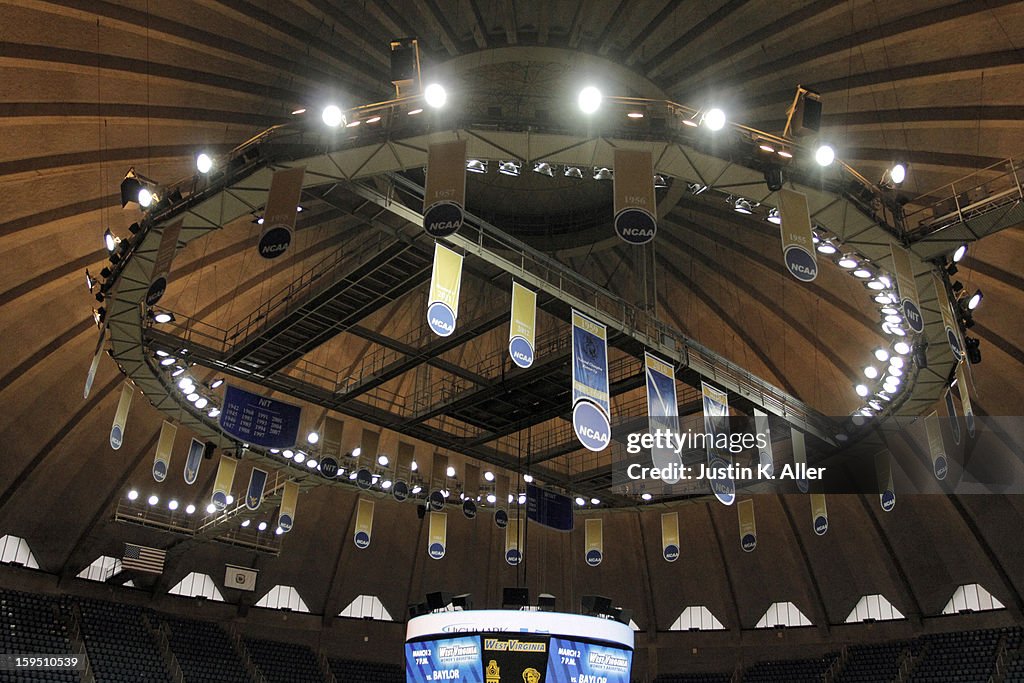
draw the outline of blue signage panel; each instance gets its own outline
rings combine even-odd
[[[472,636],[434,641],[406,643],[406,679],[408,683],[422,683],[438,681],[459,681],[463,683],[484,683],[480,636]]]
[[[222,430],[229,435],[247,443],[269,448],[283,449],[293,446],[297,440],[301,411],[301,407],[255,394],[236,387],[228,386],[225,392],[224,403],[219,421]]]
[[[549,654],[545,683],[576,683],[580,681],[599,681],[603,683],[630,683],[630,676],[632,652],[621,648],[569,640],[552,636],[550,641]]]
[[[573,502],[569,497],[553,492],[531,484],[527,484],[527,515],[529,519],[551,528],[562,531],[571,531],[574,525]]]

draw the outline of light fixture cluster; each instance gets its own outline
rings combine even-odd
[[[185,514],[191,516],[196,512],[196,506],[190,503],[182,507],[177,499],[172,498],[166,502],[166,509],[172,513],[178,512],[180,510]],[[126,493],[126,497],[128,501],[141,505],[139,489],[133,488]],[[157,494],[153,493],[145,499],[145,503],[151,508],[155,508],[160,505],[161,499]]]
[[[196,411],[204,413],[211,418],[219,418],[221,411],[218,399],[213,393],[225,381],[221,378],[217,378],[207,384],[203,383],[197,383],[191,375],[186,374],[190,366],[184,359],[187,355],[187,349],[182,349],[176,356],[162,350],[157,350],[155,354],[160,365],[170,372],[171,377],[175,385],[187,402],[192,404]]]

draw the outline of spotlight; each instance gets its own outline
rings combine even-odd
[[[602,181],[613,180],[613,171],[605,167],[601,167],[599,168],[595,168],[593,179],[596,180]]]
[[[590,502],[591,502],[592,505],[600,505],[601,502],[600,499],[596,498],[592,498]]]
[[[378,464],[382,467],[388,466],[389,462],[388,456],[384,454],[380,454],[377,459]]]
[[[887,349],[881,348],[877,348],[874,352],[876,359],[881,362],[885,362],[890,360],[890,354]]]
[[[885,284],[878,280],[872,280],[867,283],[867,287],[872,290],[876,291],[880,291],[885,289]]]
[[[872,274],[870,270],[863,268],[859,268],[853,271],[854,276],[860,279],[866,279],[871,278]]]
[[[247,528],[251,523],[251,520],[247,519],[243,520],[240,526],[243,528]]]
[[[642,111],[632,111],[627,114],[627,118],[634,119],[643,119],[645,115]]]
[[[193,391],[186,396],[186,398],[189,402],[194,403],[200,398],[199,394],[197,392]]]
[[[305,461],[308,468],[313,469],[317,467],[318,463],[315,459],[311,458]]]
[[[533,172],[550,177],[554,177],[554,170],[548,162],[540,162],[534,165]]]
[[[701,122],[711,131],[717,131],[722,129],[726,123],[726,114],[719,108],[715,107],[708,110],[704,115]]]
[[[437,83],[431,83],[424,89],[424,99],[427,105],[433,108],[440,108],[445,105],[447,98],[447,94],[444,87]]]
[[[93,308],[93,316],[95,324],[98,326],[102,325],[105,319],[105,307]]]
[[[301,451],[296,451],[293,456],[293,461],[300,464],[306,460],[306,454]]]
[[[827,167],[833,163],[835,159],[835,153],[832,147],[826,144],[822,144],[815,152],[815,160],[817,164],[823,167]]]
[[[505,175],[516,177],[520,175],[521,164],[514,161],[501,161],[499,164],[499,173]]]
[[[121,241],[120,239],[113,234],[109,228],[105,230],[103,235],[104,245],[108,252],[114,253]]]
[[[168,504],[168,508],[172,511],[176,511],[177,510],[179,506],[178,501],[172,499]]]
[[[186,514],[191,515],[195,513],[196,508],[194,504],[188,504],[185,510]]]
[[[869,379],[875,379],[879,376],[879,372],[877,368],[869,365],[864,368],[864,375]]]
[[[155,323],[164,324],[175,321],[175,317],[172,312],[163,311],[153,313],[153,319]]]
[[[411,471],[415,472],[418,471],[418,463],[414,460],[412,461],[411,462],[410,467]]]
[[[492,493],[491,493],[486,496],[487,503],[491,504],[495,504],[497,499],[496,495]]]
[[[687,187],[691,194],[695,196],[700,194],[704,192],[709,189],[709,186],[699,183],[688,183]]]
[[[586,501],[583,497],[577,496],[575,499],[576,504],[579,506],[584,506],[586,505]]]
[[[466,163],[466,170],[471,173],[484,174],[487,172],[487,162],[476,159],[468,159]]]
[[[970,298],[967,303],[967,308],[972,311],[976,309],[983,299],[983,293],[979,288]]]
[[[766,220],[771,223],[777,225],[781,225],[782,221],[781,216],[776,208],[770,210]]]
[[[266,521],[261,521],[256,528],[261,532],[266,530],[268,526]]]
[[[645,501],[649,501],[653,498],[652,494],[648,492],[643,492],[645,493],[641,494],[641,499]]]
[[[595,87],[591,86],[587,86],[580,91],[578,98],[578,105],[581,111],[585,114],[592,114],[598,110],[601,104],[602,98],[601,92]]]
[[[782,170],[780,167],[774,166],[769,166],[764,172],[764,178],[769,191],[776,192],[782,189],[784,182]]]
[[[152,506],[153,506],[157,505],[159,501],[159,498],[156,494],[152,495],[148,498],[148,504]]]
[[[980,349],[980,341],[978,338],[966,337],[964,341],[966,348],[966,354],[971,364],[980,364],[982,360]]]
[[[741,197],[734,200],[734,210],[738,213],[745,214],[747,215],[752,214],[752,209],[750,201]]]
[[[846,254],[839,259],[837,263],[841,268],[847,269],[851,269],[856,268],[858,264],[858,260],[850,254]]]
[[[86,273],[86,281],[87,287],[91,294],[94,287],[96,286],[97,282],[95,279],[93,279],[88,269],[84,272]]]
[[[899,341],[893,345],[893,350],[898,354],[902,356],[908,355],[910,353],[911,349],[910,345],[907,342]]]
[[[889,178],[893,184],[898,185],[904,182],[906,175],[906,167],[903,163],[897,162],[888,171]]]
[[[222,378],[216,378],[210,385],[210,389],[215,389],[222,385],[224,383],[224,379]]]
[[[139,494],[137,490],[133,489],[128,492],[127,496],[129,500],[133,501],[137,499]]]
[[[456,475],[456,471],[454,467],[449,465],[446,470],[446,476],[449,478],[454,478]]]
[[[319,440],[319,434],[315,430],[308,432],[306,439],[309,444],[316,444]]]
[[[146,190],[152,199],[152,191],[156,186],[155,182],[136,173],[134,167],[130,167],[120,185],[121,204],[123,209],[129,202],[136,202],[144,207],[149,205],[140,202],[142,190]]]
[[[155,196],[151,190],[144,187],[138,192],[138,203],[143,208],[148,208],[153,203]]]
[[[659,174],[654,174],[654,185],[655,189],[662,189],[667,188],[668,185],[666,179],[663,175]]]
[[[490,482],[494,481],[495,477],[494,473],[490,471],[485,471],[483,476],[486,481]]]
[[[862,384],[855,385],[855,391],[858,396],[862,397],[866,397],[870,393],[869,389],[866,385]]]
[[[351,457],[353,457],[358,458],[361,454],[361,447],[357,446],[351,452]]]
[[[966,244],[960,244],[954,252],[952,258],[952,262],[956,263],[960,262],[966,254],[968,248]]]
[[[412,110],[411,110],[406,114],[410,116],[417,115],[423,112],[423,108],[416,108]]]
[[[818,243],[817,250],[818,252],[823,254],[830,255],[835,254],[837,251],[836,247],[828,241],[821,241]]]
[[[205,409],[208,404],[208,400],[204,397],[200,397],[195,403],[195,407],[200,410]]]
[[[322,119],[324,124],[330,127],[335,128],[344,123],[345,118],[341,110],[338,106],[332,104],[325,107],[322,112]]]
[[[576,179],[582,179],[583,175],[581,169],[577,167],[566,166],[563,173],[564,177]]]
[[[528,473],[523,475],[523,478],[526,483],[531,483],[534,481],[534,477]]]
[[[211,171],[213,164],[212,158],[207,153],[200,153],[196,159],[196,166],[198,171],[203,174],[207,174]]]

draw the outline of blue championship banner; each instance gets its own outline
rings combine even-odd
[[[536,293],[514,281],[512,285],[509,351],[512,361],[520,368],[528,368],[533,364],[535,345],[536,310]]]
[[[605,326],[573,310],[572,315],[572,370],[573,388],[572,401],[574,430],[582,445],[589,450],[599,452],[608,446],[611,434],[610,419],[610,396],[607,351],[607,332]]]
[[[812,522],[814,533],[820,536],[828,532],[829,524],[825,494],[815,493],[810,496],[811,500]]]
[[[964,357],[964,344],[961,338],[959,326],[954,318],[944,281],[937,273],[933,272],[933,283],[938,307],[942,317],[946,338],[956,362],[962,361]]]
[[[173,445],[176,434],[177,428],[172,422],[165,420],[162,424],[153,464],[152,471],[153,478],[157,482],[163,482],[168,472],[173,449]]]
[[[626,649],[592,643],[577,642],[559,637],[552,637],[550,641],[548,664],[544,683],[575,683],[583,681],[591,681],[605,683],[630,683],[631,664],[632,652]]]
[[[727,448],[718,448],[716,444],[721,443],[729,444],[729,413],[727,393],[702,381],[703,414],[705,431],[707,435],[707,449],[708,467],[714,475],[710,480],[711,490],[719,501],[726,505],[732,505],[736,497],[735,483],[729,473],[733,462],[732,457]]]
[[[301,407],[246,391],[240,388],[227,385],[222,410],[219,420],[220,427],[227,434],[243,442],[267,448],[286,449],[296,444],[301,415]]]
[[[614,227],[618,236],[627,243],[638,245],[644,244],[653,240],[657,229],[653,162],[650,151],[619,149],[614,149],[613,154],[614,175],[613,180]]]
[[[375,503],[371,500],[360,498],[358,502],[354,534],[353,541],[355,546],[360,549],[365,549],[369,547],[371,541]]]
[[[925,417],[925,427],[929,453],[933,466],[933,472],[936,479],[941,481],[945,479],[948,472],[948,462],[942,437],[940,422],[936,412],[934,411]]]
[[[251,510],[257,510],[262,503],[268,475],[267,471],[254,467],[251,471],[245,501],[246,507]]]
[[[769,421],[767,413],[755,407],[753,411],[755,423],[755,430],[756,434],[765,436],[763,448],[759,439],[758,442],[758,450],[759,464],[763,467],[765,472],[770,476],[774,476],[774,468]]]
[[[110,445],[113,450],[120,450],[123,441],[126,423],[134,392],[132,384],[127,381],[123,383],[121,393],[112,425],[109,439]]]
[[[679,524],[677,511],[668,513],[663,513],[661,519],[662,538],[663,558],[668,562],[673,562],[677,560],[680,554]]]
[[[756,524],[753,499],[749,498],[739,502],[737,506],[739,530],[741,548],[746,552],[751,552],[755,549],[757,544],[756,531]]]
[[[526,502],[527,518],[550,528],[562,531],[571,531],[574,527],[573,501],[568,497],[558,493],[544,489],[533,484],[527,484],[526,491]]]
[[[806,283],[815,280],[818,270],[813,242],[813,236],[806,195],[795,191],[782,189],[777,192],[779,199],[778,209],[781,220],[780,227],[784,261],[787,269],[793,277]]]
[[[601,518],[591,518],[585,520],[585,560],[588,565],[592,567],[596,567],[600,565],[603,559],[603,522]]]
[[[467,636],[441,640],[407,643],[405,647],[406,653],[406,680],[410,683],[423,683],[437,681],[459,681],[463,683],[484,683],[480,636]]]
[[[447,514],[442,512],[435,512],[431,511],[429,515],[428,554],[432,559],[438,560],[442,559],[446,553],[447,519]]]
[[[214,488],[211,501],[218,510],[222,510],[227,506],[227,502],[237,466],[237,460],[233,457],[221,454],[219,464],[215,479]]]
[[[965,370],[966,362],[960,362],[957,366],[956,376],[957,378],[956,382],[960,398],[965,419],[968,436],[972,439],[975,435],[975,420]]]
[[[286,481],[283,486],[282,496],[278,518],[278,526],[286,533],[292,529],[294,523],[296,512],[299,487],[297,483],[292,481]]]
[[[186,483],[190,485],[194,484],[197,478],[199,469],[203,458],[205,447],[203,442],[192,437],[186,459],[184,471],[184,479]]]
[[[917,288],[908,252],[902,247],[891,241],[890,245],[896,279],[897,290],[904,317],[911,328],[916,334],[924,331],[924,322],[920,307]]]
[[[423,225],[426,233],[435,238],[450,236],[459,230],[464,219],[464,211],[466,176],[466,140],[458,140],[450,142],[429,145],[424,193]]]
[[[649,353],[645,353],[645,369],[649,432],[653,434],[660,430],[666,430],[673,434],[678,433],[678,403],[673,366]],[[652,466],[659,469],[671,467],[673,471],[681,471],[682,459],[669,444],[660,447],[652,445],[651,452]],[[674,484],[678,482],[678,478],[663,478],[665,484]]]
[[[462,255],[437,243],[435,247],[435,252],[429,294],[427,313],[428,325],[435,334],[444,337],[450,336],[455,330],[458,313],[463,257]]]

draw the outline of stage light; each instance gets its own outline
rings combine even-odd
[[[283,528],[279,526],[275,529],[275,534],[278,535],[282,535],[284,532]]]
[[[871,277],[872,275],[871,271],[864,268],[859,268],[853,271],[853,275],[858,278],[862,279],[866,279]]]
[[[296,451],[293,457],[293,461],[300,464],[306,460],[306,454],[301,451]]]
[[[456,471],[454,467],[450,465],[449,465],[446,470],[446,476],[450,478],[454,478],[456,475]]]
[[[159,501],[159,498],[156,494],[152,495],[148,498],[148,504],[152,506],[153,506],[157,505]]]
[[[877,303],[881,304],[886,305],[894,303],[893,299],[890,295],[886,294],[880,294],[874,297],[874,299]]]
[[[564,177],[576,179],[582,179],[583,175],[581,169],[577,167],[566,166],[563,173]]]
[[[966,354],[971,364],[980,364],[982,360],[980,349],[980,340],[977,338],[965,337],[964,341],[966,349]]]
[[[601,502],[600,499],[596,498],[592,498],[590,502],[594,505],[600,505]]]
[[[200,410],[204,409],[208,404],[208,400],[204,397],[200,397],[195,403],[195,407]]]
[[[412,488],[411,493],[415,495],[421,493],[423,489],[421,485],[416,485]]]
[[[967,244],[960,244],[954,252],[952,258],[952,262],[956,263],[960,262],[966,254],[968,249]]]
[[[358,472],[354,470],[350,472],[349,477],[350,480],[354,480],[358,478]]]
[[[418,471],[418,463],[414,460],[412,460],[410,465],[411,471],[414,472]]]
[[[186,397],[186,398],[189,402],[194,403],[198,400],[200,396],[197,392],[194,391],[189,393]]]
[[[983,293],[979,288],[970,298],[967,303],[967,309],[972,311],[976,309],[983,299]]]
[[[517,177],[520,175],[521,165],[520,163],[513,161],[499,161],[499,173],[508,176]]]
[[[200,153],[196,159],[196,166],[198,171],[203,174],[207,174],[212,170],[213,164],[212,158],[207,153]]]
[[[309,459],[305,461],[308,468],[312,469],[316,468],[318,464],[316,459],[312,458]]]
[[[476,159],[468,159],[466,163],[466,170],[472,173],[483,174],[487,172],[487,162]]]
[[[613,180],[613,172],[610,168],[602,167],[598,168],[596,166],[593,178],[595,180],[602,181]]]
[[[195,513],[196,508],[194,504],[189,504],[185,509],[186,514],[191,515]]]
[[[496,495],[492,493],[491,493],[486,496],[487,503],[491,504],[495,504],[497,499]]]
[[[708,110],[704,115],[701,122],[711,131],[717,131],[722,129],[726,123],[726,114],[719,108],[715,107]]]
[[[294,458],[295,454],[291,449],[287,449],[283,450],[282,455],[285,459],[290,459]]]
[[[485,471],[483,476],[486,481],[490,482],[494,481],[495,477],[494,473],[491,471]]]
[[[877,348],[874,352],[876,359],[881,362],[885,362],[890,360],[890,354],[887,349],[881,348]]]
[[[906,342],[901,341],[897,341],[893,346],[893,350],[898,354],[902,356],[908,355],[910,353],[911,349],[910,345]]]
[[[905,367],[905,362],[903,358],[899,356],[892,356],[889,360],[890,367],[893,369],[901,369]],[[901,345],[906,343],[900,342]],[[908,349],[909,352],[909,346]]]
[[[309,444],[316,444],[319,440],[319,434],[314,430],[307,433],[306,439]]]
[[[769,166],[763,173],[767,188],[772,192],[776,192],[783,189],[784,181],[782,169],[778,166]]]
[[[869,365],[865,367],[863,371],[865,376],[869,379],[875,379],[879,376],[879,372],[877,368]]]
[[[523,475],[523,478],[526,483],[531,483],[534,481],[534,477],[528,473]]]
[[[247,528],[251,523],[251,520],[247,519],[243,520],[240,526],[243,528]]]
[[[139,494],[137,490],[133,489],[128,492],[127,496],[129,500],[133,501],[137,499]]]
[[[776,208],[770,210],[766,220],[771,223],[777,225],[781,225],[782,221],[781,216]]]
[[[536,173],[550,177],[554,177],[554,171],[551,165],[547,162],[540,162],[535,164],[533,170]]]
[[[665,177],[661,174],[655,174],[653,179],[655,189],[662,189],[667,188],[668,184]]]
[[[186,393],[191,393],[192,390],[194,390],[194,383],[191,377],[184,377],[178,382],[178,386],[182,391],[186,391]]]
[[[355,457],[358,458],[361,454],[361,447],[357,446],[351,452],[351,457]]]
[[[445,88],[441,85],[437,83],[430,83],[424,90],[424,99],[427,105],[433,108],[440,108],[444,106],[447,100],[447,94]]]
[[[222,385],[224,383],[224,379],[222,378],[216,378],[210,385],[210,389],[215,389]]]
[[[645,501],[649,501],[653,498],[652,494],[648,492],[643,492],[645,493],[641,494],[641,499]]]
[[[577,496],[575,499],[576,504],[579,506],[584,506],[586,505],[586,501],[584,498]]]
[[[153,202],[156,196],[147,188],[141,188],[138,194],[138,203],[143,208],[148,208]]]
[[[385,479],[381,484],[381,489],[386,490],[390,489],[393,484],[393,482],[389,479]]]
[[[121,240],[113,234],[109,228],[105,230],[103,235],[104,245],[108,252],[113,253],[117,248]]]
[[[735,199],[733,206],[735,212],[747,215],[752,214],[752,209],[750,201],[741,197]]]
[[[341,125],[344,121],[344,116],[341,110],[338,106],[332,104],[325,107],[322,112],[322,119],[325,125],[335,128]]]
[[[526,503],[526,494],[521,492],[518,496],[517,500],[518,504],[522,505]]]
[[[905,180],[906,174],[906,166],[902,163],[896,162],[889,170],[889,178],[894,184],[899,185]]]
[[[263,521],[262,521],[258,524],[257,528],[259,532],[265,531],[267,528],[267,522]]]
[[[94,321],[97,326],[101,326],[105,319],[105,315],[106,311],[104,307],[93,308],[93,315]]]
[[[866,397],[870,393],[869,389],[866,385],[862,384],[855,385],[855,391],[858,396],[862,397]]]
[[[900,367],[890,366],[888,371],[891,376],[896,377],[900,377],[903,375],[903,371]]]
[[[585,114],[592,114],[598,110],[602,101],[602,93],[595,87],[591,86],[587,86],[580,91],[578,98],[578,105],[581,111]]]
[[[423,108],[416,108],[412,110],[410,110],[407,114],[407,115],[412,116],[417,115],[423,112]]]
[[[885,321],[894,324],[899,324],[902,322],[902,318],[898,314],[885,315]]]
[[[856,268],[859,262],[856,258],[851,255],[847,254],[841,257],[837,262],[840,267],[846,269],[851,269]]]
[[[878,280],[872,280],[867,283],[868,288],[874,291],[880,291],[886,288],[885,284]]]
[[[161,311],[153,314],[153,319],[155,323],[164,324],[175,321],[175,316],[170,312],[165,311]]]
[[[168,357],[161,360],[160,363],[161,366],[167,367],[176,363],[176,359],[172,357]]]
[[[168,508],[172,511],[176,511],[177,510],[179,505],[177,501],[172,499],[168,504]]]
[[[825,144],[819,146],[815,153],[815,160],[817,164],[823,167],[826,167],[832,164],[835,158],[835,152],[829,145]]]
[[[389,457],[385,454],[380,454],[377,458],[378,464],[382,467],[386,467],[389,463]]]
[[[817,247],[817,251],[822,254],[831,255],[836,253],[837,249],[834,245],[827,241],[820,241]]]

